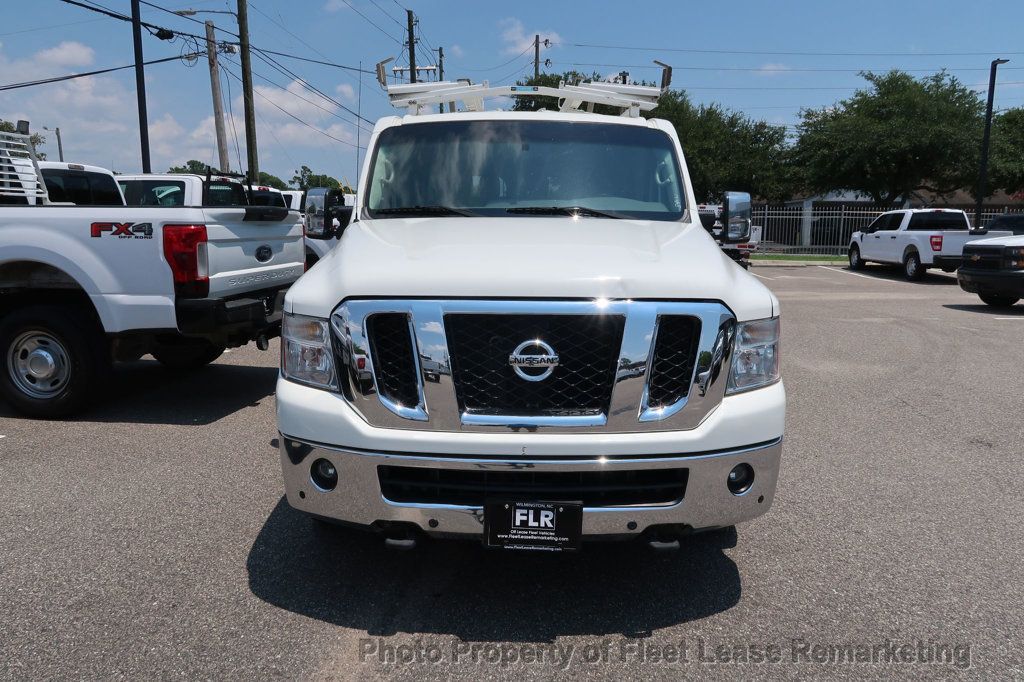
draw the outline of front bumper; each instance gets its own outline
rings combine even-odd
[[[176,315],[178,330],[186,336],[195,336],[219,340],[230,346],[242,345],[262,335],[271,338],[279,335],[286,287],[251,292],[242,297],[235,298],[179,299],[176,303]]]
[[[970,293],[980,293],[1016,297],[1020,298],[1024,297],[1024,270],[1012,270],[972,269],[963,267],[958,270],[957,277],[960,288]]]
[[[296,509],[318,516],[361,526],[385,529],[395,524],[412,525],[428,535],[444,537],[483,537],[484,522],[482,507],[441,504],[394,502],[382,496],[377,469],[379,465],[473,470],[504,471],[567,472],[687,468],[688,479],[683,500],[670,506],[584,507],[583,534],[585,539],[630,539],[656,527],[669,526],[696,530],[728,526],[760,516],[770,508],[774,497],[782,452],[782,438],[756,445],[725,450],[687,454],[635,456],[551,457],[465,457],[370,451],[328,446],[280,435],[281,460],[288,502]],[[338,471],[338,487],[326,493],[311,483],[310,467],[319,457],[329,460]],[[726,488],[729,471],[742,462],[754,467],[755,476],[752,486],[741,495],[734,495]]]

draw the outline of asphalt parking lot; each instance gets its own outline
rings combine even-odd
[[[402,679],[582,676],[627,679],[703,676],[1011,677],[1024,675],[1024,613],[1019,604],[1024,573],[1021,539],[1021,344],[1024,339],[1024,305],[997,313],[939,273],[909,284],[895,270],[755,267],[783,305],[783,372],[789,396],[786,450],[775,505],[768,514],[733,531],[696,536],[674,554],[655,554],[635,545],[589,547],[579,555],[559,557],[490,553],[471,543],[431,543],[410,553],[387,552],[378,540],[352,531],[320,528],[289,508],[282,496],[274,417],[277,350],[236,349],[200,373],[173,376],[147,360],[119,368],[107,400],[78,420],[50,423],[20,419],[0,404],[0,669],[7,678],[102,677],[264,677],[372,678],[388,672]],[[880,650],[878,662],[820,661],[845,645]],[[953,662],[900,662],[903,644],[921,653],[948,646]],[[406,662],[381,663],[390,654]]]

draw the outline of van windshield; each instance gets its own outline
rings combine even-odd
[[[669,221],[679,220],[683,217],[684,192],[679,165],[671,138],[660,130],[633,125],[559,121],[488,121],[412,123],[389,128],[381,132],[374,152],[366,202],[366,214],[372,218],[389,218],[420,214],[502,216],[511,215],[560,215],[577,208],[582,215]]]

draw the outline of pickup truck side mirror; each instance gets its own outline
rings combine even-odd
[[[736,243],[749,241],[752,217],[751,197],[749,193],[739,192],[725,192],[722,206],[721,219],[723,227],[720,241],[724,243]]]

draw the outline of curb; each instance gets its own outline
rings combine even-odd
[[[792,261],[770,260],[761,260],[751,259],[751,266],[759,268],[766,267],[782,267],[787,268],[800,267],[823,266],[846,267],[846,261]]]

